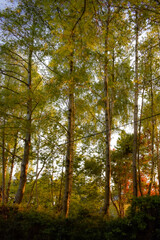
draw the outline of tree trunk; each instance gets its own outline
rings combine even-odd
[[[15,138],[15,142],[14,146],[13,153],[11,161],[10,175],[9,176],[8,185],[6,193],[6,203],[8,203],[9,196],[10,190],[10,186],[11,184],[13,171],[14,165],[15,156],[16,152],[17,144],[18,133],[17,131]]]
[[[157,130],[157,134],[155,135],[157,135],[156,139],[157,137],[156,144],[157,157],[157,161],[158,175],[158,182],[159,196],[160,194],[160,162],[159,147],[159,136],[158,127]]]
[[[138,157],[137,155],[138,170],[138,180],[139,190],[142,197],[143,195],[141,183],[141,179],[140,164],[140,153],[141,137],[141,130],[142,120],[141,122],[143,110],[144,100],[144,94],[145,84],[143,80],[143,86],[142,99],[141,106],[140,121],[139,125],[138,138],[138,144],[137,149]]]
[[[37,157],[36,172],[36,178],[35,183],[36,181],[35,185],[36,183],[36,195],[37,207],[37,209],[39,205],[38,190],[38,183],[37,185],[39,174],[38,175],[39,163],[39,159],[40,145],[40,139],[41,141],[40,134],[38,138],[38,142]]]
[[[6,176],[6,166],[5,151],[5,118],[3,118],[3,125],[2,140],[2,167],[3,165],[2,170],[2,203],[4,206],[5,202],[5,192]]]
[[[24,193],[27,179],[27,175],[29,156],[31,140],[31,123],[32,107],[31,88],[31,75],[32,55],[32,51],[33,50],[29,49],[28,69],[28,93],[27,112],[27,117],[26,121],[27,121],[26,133],[24,149],[24,153],[21,165],[21,171],[20,178],[19,187],[16,194],[14,203],[20,204],[22,200]]]
[[[118,190],[119,204],[119,209],[120,217],[124,217],[124,210],[122,198],[122,186],[120,181],[118,184]]]
[[[154,116],[154,99],[153,92],[152,77],[152,56],[150,56],[151,58],[150,68],[151,76],[151,107],[152,123],[151,139],[151,150],[152,154],[151,161],[151,169],[150,180],[148,194],[149,195],[151,194],[152,184],[153,186],[154,172],[154,164],[155,166],[154,161],[154,125],[155,123],[154,118],[153,114]]]
[[[113,47],[112,62],[112,82],[111,93],[110,106],[110,110],[109,108],[110,112],[110,128],[111,130],[113,116],[114,102],[114,94],[115,96],[114,91],[115,77],[115,50]]]
[[[57,209],[59,213],[62,209],[62,201],[61,203],[62,199],[62,188],[63,184],[64,170],[64,158],[63,160],[62,169],[61,176],[60,187],[58,200],[58,204]]]
[[[63,209],[62,209],[64,217],[68,217],[69,212],[69,208],[71,195],[72,188],[73,174],[73,168],[74,148],[74,138],[75,118],[75,111],[74,106],[75,108],[74,99],[74,80],[72,75],[73,71],[73,62],[74,50],[73,48],[71,53],[70,68],[70,74],[71,80],[69,84],[69,99],[68,118],[68,122],[67,141],[67,147],[66,162],[65,181],[65,189],[64,194]],[[71,32],[71,44],[75,43],[74,42],[74,36],[75,30],[78,24],[81,20],[84,14],[86,9],[86,5],[87,1],[85,0],[84,1],[84,6],[82,12],[80,16],[74,25]]]
[[[54,207],[55,203],[54,202],[53,193],[54,193],[53,189],[53,185],[54,173],[54,165],[52,161],[52,168],[51,181],[51,199],[52,207]]]
[[[36,178],[32,186],[29,199],[27,204],[28,208],[32,199],[35,185],[36,185],[36,197],[37,207],[37,209],[39,205],[38,192],[38,188],[37,184],[38,178],[43,169],[45,165],[45,161],[44,161],[42,166],[40,170],[41,171],[38,171],[39,167],[39,158],[40,142],[40,134],[38,137],[37,155],[37,159],[36,170]]]
[[[104,73],[104,96],[105,114],[105,120],[106,146],[106,151],[105,155],[106,159],[106,163],[105,170],[106,170],[105,177],[105,194],[104,203],[103,212],[105,216],[109,217],[110,196],[110,184],[111,172],[110,153],[110,139],[111,135],[110,122],[110,117],[109,100],[108,81],[108,49],[109,31],[110,13],[110,5],[108,0],[108,15],[106,23],[105,43],[105,54]]]
[[[67,141],[67,148],[65,172],[65,187],[63,205],[63,215],[68,218],[70,202],[72,188],[73,168],[74,149],[74,127],[75,123],[74,104],[74,85],[72,77],[73,67],[73,54],[72,54],[70,63],[70,67],[71,83],[69,83],[69,99],[68,118],[68,122]]]
[[[137,163],[137,139],[138,121],[138,32],[139,28],[138,23],[138,13],[136,9],[135,13],[136,17],[136,23],[135,32],[136,36],[135,53],[135,81],[134,90],[135,94],[134,99],[134,133],[133,150],[133,196],[136,197],[137,197]]]
[[[29,200],[27,204],[27,207],[29,207],[31,200],[32,200],[34,188],[37,183],[38,178],[40,174],[44,168],[45,166],[45,162],[43,162],[43,164],[41,168],[37,174],[36,172],[36,178],[32,186]],[[37,204],[37,208],[39,206],[38,195],[37,188],[36,190],[36,200],[38,201]]]
[[[112,192],[111,195],[111,199],[112,203],[115,208],[119,218],[120,216],[121,218],[120,212],[114,200],[113,201]]]

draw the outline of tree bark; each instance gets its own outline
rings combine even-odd
[[[104,203],[103,212],[105,216],[109,217],[110,196],[110,186],[111,172],[110,153],[110,139],[111,135],[110,122],[109,96],[108,83],[108,50],[109,32],[110,14],[110,4],[108,0],[108,16],[106,22],[105,42],[105,54],[104,73],[104,93],[105,119],[105,134],[106,141],[105,139],[106,147],[106,151],[105,156],[106,160],[105,173],[105,194]]]
[[[111,130],[113,116],[114,102],[114,97],[115,99],[114,94],[115,96],[114,91],[115,77],[115,50],[113,46],[112,62],[112,85],[111,92],[110,107],[110,128]]]
[[[62,188],[63,184],[64,170],[64,162],[65,162],[63,158],[62,170],[61,175],[60,187],[58,200],[58,204],[57,209],[59,213],[62,209]]]
[[[31,141],[31,123],[32,107],[31,88],[31,75],[32,55],[32,51],[33,50],[29,49],[28,68],[28,93],[27,112],[27,117],[26,121],[27,121],[26,133],[24,149],[24,153],[21,165],[21,171],[20,178],[19,187],[16,194],[14,203],[20,204],[22,200],[24,194],[27,178],[27,172],[28,168],[29,156]]]
[[[111,195],[111,199],[112,203],[116,210],[119,218],[120,216],[121,218],[120,212],[114,200],[113,201],[112,192]]]
[[[68,122],[67,141],[67,152],[66,156],[65,183],[65,188],[64,195],[62,212],[65,217],[68,217],[69,211],[70,201],[72,188],[73,174],[73,169],[74,149],[74,138],[75,118],[75,113],[74,92],[74,88],[75,88],[74,84],[74,80],[72,75],[73,71],[73,64],[74,48],[71,53],[70,68],[70,75],[71,79],[69,85],[69,99],[68,118]],[[71,44],[75,43],[74,42],[74,36],[75,30],[78,24],[81,20],[86,10],[86,6],[87,0],[84,0],[84,4],[83,9],[80,16],[77,20],[72,29],[71,34]]]
[[[5,193],[6,177],[6,166],[5,151],[5,116],[3,119],[3,125],[2,140],[2,203],[4,206],[5,202]]]
[[[45,165],[45,161],[44,161],[42,166],[38,173],[36,175],[36,179],[35,179],[31,189],[30,197],[28,203],[27,202],[27,207],[31,206],[30,205],[30,201],[31,202],[33,196],[33,192],[34,188],[37,183],[38,178],[43,169],[44,169]],[[37,188],[36,190],[36,200],[38,201],[37,204],[37,208],[39,205],[38,197]]]
[[[157,140],[156,141],[156,147],[157,157],[157,161],[158,175],[158,184],[159,196],[160,194],[160,162],[159,147],[159,134],[158,129],[157,127],[157,132],[156,136]]]
[[[152,153],[151,162],[151,168],[150,181],[149,185],[148,194],[149,195],[151,194],[152,184],[153,186],[154,172],[154,164],[155,166],[154,161],[154,136],[155,138],[154,133],[155,132],[154,129],[155,131],[154,126],[155,123],[154,118],[154,99],[153,92],[152,77],[152,56],[150,56],[151,58],[150,69],[151,77],[150,81],[151,79],[151,109],[152,121],[151,140],[151,155]]]
[[[124,208],[122,198],[122,185],[120,181],[118,184],[118,189],[119,203],[119,209],[120,217],[124,217]]]
[[[54,165],[52,161],[52,168],[51,181],[51,199],[52,207],[54,207],[55,203],[54,202],[53,193],[54,193],[53,189],[53,185],[54,181],[53,183],[54,175]]]
[[[38,141],[37,157],[36,172],[36,178],[35,183],[36,181],[35,185],[36,183],[36,195],[37,207],[37,209],[39,205],[38,190],[38,186],[37,181],[38,183],[38,178],[39,174],[38,173],[39,165],[39,161],[40,147],[40,143],[41,139],[39,134]]]
[[[37,157],[36,172],[36,179],[35,179],[31,189],[30,196],[27,204],[28,208],[32,199],[35,185],[36,185],[36,195],[37,209],[39,205],[38,192],[38,188],[37,184],[38,178],[40,174],[44,168],[45,164],[45,159],[42,166],[40,170],[38,172],[39,166],[39,158],[40,142],[41,138],[39,134],[38,139],[37,153]]]
[[[68,118],[68,122],[67,141],[67,152],[66,156],[65,175],[65,188],[63,204],[63,215],[68,218],[70,202],[72,187],[73,169],[74,148],[74,128],[75,122],[74,103],[74,85],[72,77],[73,67],[73,52],[72,54],[70,64],[70,71],[71,79],[71,83],[69,83],[69,99]]]
[[[138,138],[138,144],[137,149],[138,157],[137,155],[138,170],[138,180],[139,190],[142,197],[143,195],[142,189],[141,178],[140,163],[140,153],[141,137],[141,130],[142,120],[141,122],[143,110],[144,100],[144,94],[145,84],[143,80],[143,86],[142,99],[141,106],[140,121],[139,125]]]
[[[135,52],[135,81],[134,90],[135,94],[134,99],[134,132],[133,149],[133,196],[136,197],[137,197],[137,139],[138,121],[138,33],[139,29],[138,22],[138,13],[136,9],[135,14],[136,18],[135,22],[136,21],[135,33],[136,37]]]

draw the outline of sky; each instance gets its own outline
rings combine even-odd
[[[5,8],[13,5],[15,1],[16,0],[13,0],[13,2],[12,4],[10,0],[0,0],[0,10],[6,9]]]
[[[0,8],[1,10],[4,9],[7,5],[8,7],[9,1],[10,0],[0,0]]]

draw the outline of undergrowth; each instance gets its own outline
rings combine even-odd
[[[26,210],[16,208],[18,207],[4,206],[0,206],[0,239],[7,240],[77,240],[127,240],[134,239],[138,240],[142,239],[149,240],[156,240],[160,239],[160,196],[154,196],[150,197],[148,196],[146,197],[141,197],[133,200],[126,217],[122,219],[106,220],[100,216],[80,215],[75,218],[71,218],[65,219],[61,217],[55,217],[51,214],[30,210]]]

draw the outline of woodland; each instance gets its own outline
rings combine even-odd
[[[158,203],[160,209],[160,201],[159,197],[160,189],[160,95],[160,0],[154,0],[53,0],[14,0],[4,9],[0,11],[0,157],[0,200],[1,204],[0,213],[5,221],[10,218],[9,214],[22,220],[26,217],[14,214],[23,209],[42,212],[58,218],[58,221],[65,221],[66,226],[71,226],[71,219],[91,217],[93,221],[85,223],[96,229],[93,218],[111,219],[118,218],[119,223],[110,222],[110,229],[117,224],[121,225],[120,230],[117,226],[117,235],[124,225],[129,229],[131,220],[127,220],[126,226],[122,221],[126,221],[125,215],[134,216],[140,214],[140,218],[135,218],[140,230],[148,229],[148,225],[140,224],[141,213],[136,213],[137,209],[151,209],[144,206],[150,203],[151,208]],[[81,239],[137,239],[133,233],[132,238],[108,236],[88,237],[89,231]],[[56,235],[58,239],[79,239],[73,237],[69,238]],[[73,220],[76,231],[78,231],[79,225]],[[160,224],[160,213],[156,213],[158,218]],[[157,212],[152,209],[148,214]],[[160,236],[158,231],[156,236]]]

